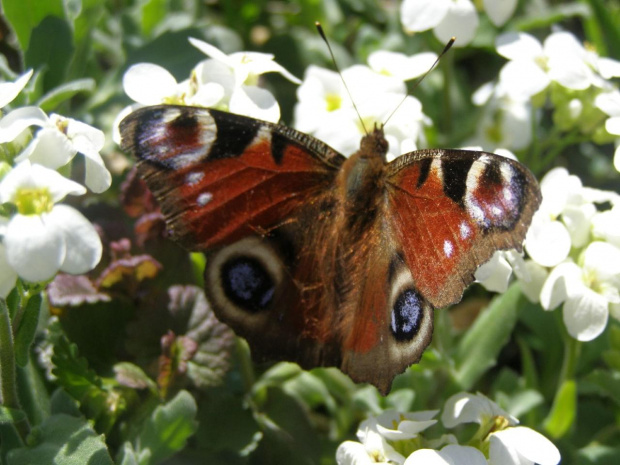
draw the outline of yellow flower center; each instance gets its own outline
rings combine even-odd
[[[18,212],[23,215],[38,215],[52,211],[54,204],[51,194],[47,188],[20,188],[17,193],[14,200]]]
[[[340,95],[336,94],[328,94],[325,98],[326,104],[326,108],[328,112],[334,111],[340,108],[342,103],[342,99]]]

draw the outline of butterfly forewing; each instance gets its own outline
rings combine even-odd
[[[314,195],[320,194],[331,185],[344,158],[324,144],[306,135],[285,127],[219,111],[183,106],[157,106],[139,109],[122,121],[123,148],[134,153],[139,160],[139,171],[159,201],[174,238],[190,250],[206,250],[214,246],[234,242],[252,233],[267,231]]]
[[[541,200],[540,193],[535,178],[522,164],[501,156],[484,152],[457,150],[423,150],[404,155],[390,165],[387,185],[393,224],[406,262],[411,269],[418,289],[434,307],[442,307],[459,301],[465,288],[473,281],[476,268],[491,258],[495,251],[514,248],[520,250],[531,219]]]

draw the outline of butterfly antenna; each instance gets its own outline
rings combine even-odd
[[[341,79],[354,108],[360,121],[365,133],[368,134],[368,131],[365,126],[364,122],[358,109],[356,104],[339,68],[337,63],[333,52],[328,40],[320,23],[318,20],[315,24],[319,34],[326,44],[330,54],[334,67]]]
[[[440,60],[451,47],[454,43],[456,39],[455,37],[452,37],[445,46],[444,48],[430,68],[420,77],[417,80],[413,85],[411,91],[415,90],[428,74],[436,67]],[[387,123],[397,111],[407,98],[407,94],[400,102],[384,122],[384,127]]]

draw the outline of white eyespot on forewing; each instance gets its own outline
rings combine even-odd
[[[186,175],[185,181],[187,185],[192,186],[198,184],[204,178],[205,174],[204,172],[200,171],[192,171]]]
[[[470,237],[472,233],[471,228],[465,221],[462,221],[459,226],[459,230],[460,238],[464,240],[469,238]]]
[[[443,248],[445,256],[449,258],[451,257],[454,251],[454,246],[452,242],[446,239],[447,240],[444,240]]]
[[[202,192],[204,193],[200,193],[197,197],[196,202],[198,206],[203,207],[209,203],[213,198],[213,194],[209,192]]]

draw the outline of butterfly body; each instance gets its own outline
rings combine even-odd
[[[357,382],[371,382],[386,394],[394,376],[419,359],[432,336],[433,309],[457,302],[479,266],[498,249],[519,248],[533,214],[541,199],[534,176],[516,162],[485,152],[422,150],[386,163],[387,143],[380,127],[362,139],[360,150],[347,159],[316,139],[286,127],[213,110],[188,107],[160,106],[143,108],[133,113],[122,122],[123,147],[137,155],[139,171],[159,201],[172,236],[187,249],[206,252],[205,291],[218,317],[248,341],[256,358],[292,360],[306,368],[335,365]]]

